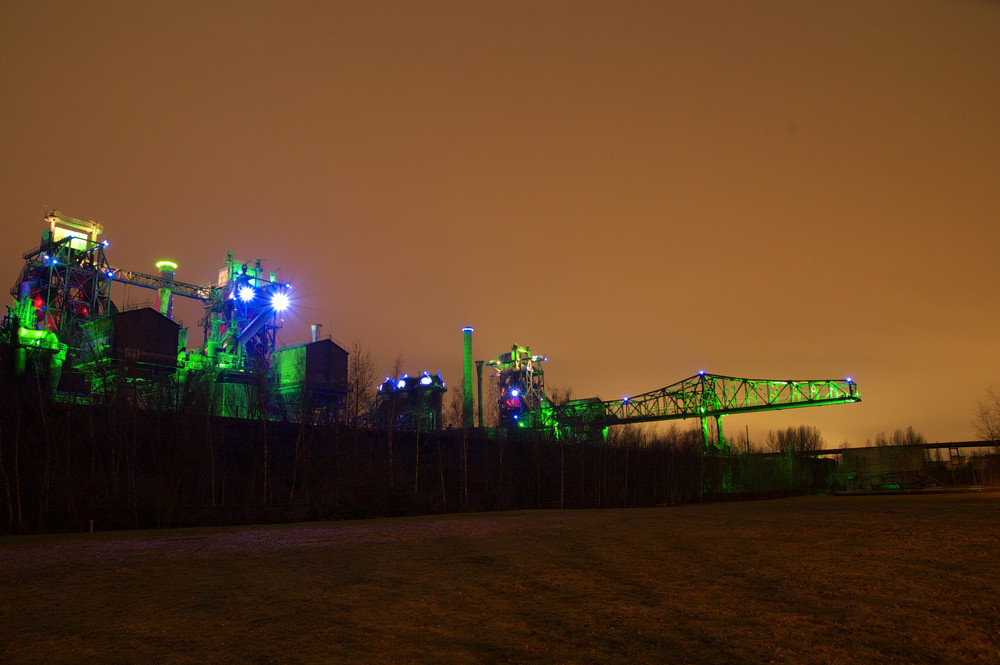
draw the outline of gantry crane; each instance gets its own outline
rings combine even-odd
[[[679,419],[696,418],[700,420],[706,451],[729,452],[729,445],[723,434],[721,419],[725,415],[805,407],[860,402],[858,384],[850,377],[843,380],[780,380],[739,378],[702,372],[667,387],[630,397],[606,401],[594,398],[572,400],[562,405],[555,405],[544,394],[538,363],[541,358],[531,355],[527,347],[514,346],[512,352],[489,364],[498,370],[498,408],[501,426],[511,430],[549,431],[561,439],[603,440],[609,426]],[[714,419],[717,436],[712,440],[708,419]]]

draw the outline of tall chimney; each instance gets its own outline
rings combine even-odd
[[[173,303],[172,292],[172,285],[177,267],[177,264],[171,261],[159,261],[156,264],[161,279],[161,283],[158,289],[159,313],[172,319],[172,307]]]
[[[473,364],[472,357],[472,336],[473,328],[467,326],[462,329],[464,337],[463,380],[463,427],[470,428],[474,427],[473,418],[473,399],[472,368]]]

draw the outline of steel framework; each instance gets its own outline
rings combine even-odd
[[[35,313],[35,321],[20,321],[25,327],[55,332],[60,340],[73,346],[79,343],[82,324],[108,314],[111,306],[110,295],[110,268],[104,253],[106,243],[96,240],[103,230],[100,224],[71,218],[52,210],[45,218],[50,227],[43,235],[41,245],[23,255],[25,262],[18,280],[9,293],[18,301],[30,300]]]
[[[135,271],[118,268],[110,268],[109,273],[113,280],[123,284],[156,290],[166,287],[171,289],[172,294],[206,302],[217,296],[218,288],[210,286],[189,284],[164,277],[160,275],[152,275]]]
[[[700,420],[706,450],[714,449],[728,453],[729,445],[723,434],[721,419],[724,415],[804,407],[859,402],[860,398],[857,384],[850,378],[843,380],[776,380],[733,377],[701,373],[661,389],[618,400],[602,401],[596,398],[576,400],[554,407],[544,406],[531,412],[521,419],[521,426],[543,429],[554,426],[559,438],[602,440],[608,427],[615,425],[693,418]],[[710,435],[708,418],[715,418],[716,436]]]
[[[604,402],[607,424],[622,424],[697,417],[704,418],[741,413],[855,402],[860,401],[857,384],[850,378],[843,380],[775,380],[739,378],[702,373],[664,388],[621,400]]]

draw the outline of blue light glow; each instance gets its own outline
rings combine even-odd
[[[425,375],[421,378],[420,382],[422,386],[423,385],[426,386],[431,385],[432,381],[432,379],[429,375]]]
[[[288,295],[283,292],[277,292],[272,295],[271,300],[271,305],[274,310],[278,312],[281,312],[288,308],[290,301]]]
[[[241,301],[245,303],[249,302],[254,299],[255,293],[252,287],[244,285],[238,289],[238,296]]]
[[[511,395],[514,397],[518,397],[520,393],[518,389],[514,389],[511,391]]]
[[[404,379],[400,379],[397,383],[397,388],[399,389],[403,389],[406,387],[406,383]]]
[[[846,382],[849,383],[853,383],[853,381],[852,377],[848,376],[846,379]]]

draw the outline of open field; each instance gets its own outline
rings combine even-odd
[[[994,494],[810,498],[628,510],[522,512],[242,528],[0,538],[0,661],[7,663],[99,662],[104,663],[965,663],[1000,663],[1000,495]]]

